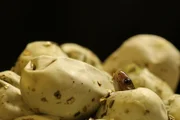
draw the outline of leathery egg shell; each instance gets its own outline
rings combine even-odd
[[[111,76],[100,70],[86,63],[73,59],[65,57],[55,57],[42,55],[42,56],[37,57],[30,61],[26,66],[22,73],[20,84],[20,87],[24,101],[37,113],[44,113],[50,115],[58,116],[65,119],[77,119],[88,118],[91,114],[95,112],[100,105],[99,101],[101,97],[106,96],[110,91],[114,91],[114,87],[112,83]]]

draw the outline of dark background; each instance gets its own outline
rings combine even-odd
[[[142,33],[146,33],[155,34],[163,37],[167,39],[175,45],[180,50],[180,44],[178,44],[179,37],[180,33],[180,13],[180,8],[177,0],[171,1],[160,1],[128,0],[104,1],[91,1],[83,0],[79,1],[75,0],[71,1],[70,0],[60,1],[51,1],[35,2],[31,0],[26,1],[22,2],[18,1],[10,1],[1,1],[0,5],[0,26],[1,30],[0,37],[1,42],[0,53],[1,57],[0,58],[0,71],[8,69],[13,65],[16,60],[18,56],[22,51],[27,43],[36,40],[51,40],[59,43],[60,44],[66,42],[74,42],[87,47],[93,51],[99,56],[102,61],[111,53],[122,44],[123,41],[132,36],[138,34]]]

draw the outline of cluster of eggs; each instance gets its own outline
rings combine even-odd
[[[130,120],[134,119],[143,120],[180,120],[180,95],[174,92],[176,91],[179,81],[180,69],[180,57],[179,50],[171,43],[160,36],[148,34],[140,34],[129,38],[103,62],[99,59],[97,55],[89,49],[75,43],[66,43],[59,45],[57,43],[50,41],[35,41],[28,44],[18,58],[14,66],[8,70],[0,72],[0,120]]]

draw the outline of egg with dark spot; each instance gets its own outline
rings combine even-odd
[[[55,57],[43,55],[37,57],[33,59],[27,64],[22,72],[20,86],[23,99],[28,106],[33,109],[35,113],[38,113],[56,116],[58,117],[62,117],[69,120],[73,119],[76,120],[87,118],[97,110],[100,105],[100,98],[107,96],[110,92],[114,91],[113,81],[111,76],[105,72],[98,69],[84,62],[70,58],[66,57]],[[36,69],[34,70],[33,66],[36,66]],[[29,94],[26,93],[29,92]]]
[[[121,120],[162,120],[168,120],[168,113],[166,109],[165,105],[158,95],[149,89],[147,88],[138,88],[136,89],[129,90],[123,91],[117,91],[113,93],[107,98],[106,99],[105,105],[101,105],[101,106],[98,110],[95,118],[101,119],[105,119],[110,120],[110,119]]]

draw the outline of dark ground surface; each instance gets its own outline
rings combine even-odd
[[[93,51],[99,56],[102,61],[117,48],[121,45],[123,41],[132,36],[138,34],[143,33],[147,33],[159,35],[167,39],[175,45],[180,50],[179,38],[180,32],[180,13],[179,15],[180,8],[177,0],[172,2],[168,1],[148,1],[138,0],[134,1],[132,0],[110,1],[69,1],[71,0],[60,2],[55,1],[41,2],[35,2],[30,0],[22,3],[19,1],[11,1],[3,1],[1,5],[0,11],[1,15],[0,20],[0,26],[1,30],[0,37],[1,42],[0,53],[1,54],[0,71],[5,70],[10,68],[14,63],[16,59],[27,43],[36,40],[51,40],[59,43],[60,44],[66,42],[74,42],[87,47]],[[180,93],[180,88],[177,92]]]

